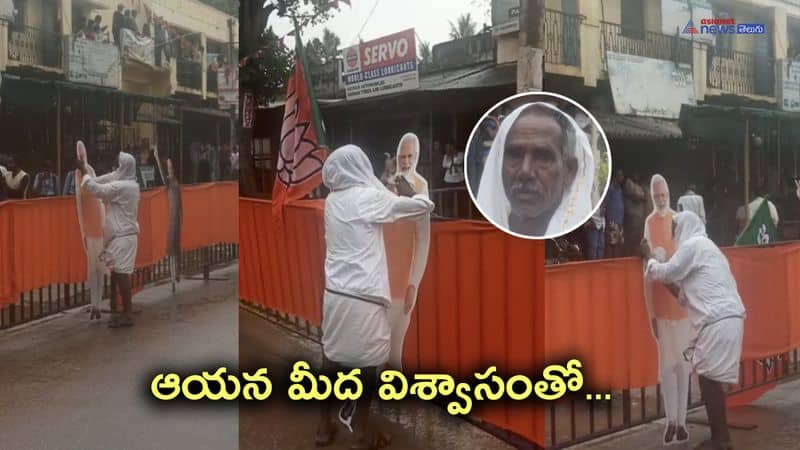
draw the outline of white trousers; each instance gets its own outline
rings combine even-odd
[[[104,242],[102,237],[92,238],[94,237],[85,237],[87,264],[87,281],[90,292],[90,299],[92,308],[98,308],[103,295],[103,286],[105,270],[104,264],[100,259],[100,255],[104,249]]]
[[[692,368],[691,364],[684,359],[682,354],[692,340],[692,328],[689,319],[675,320],[669,320],[657,319],[659,359],[659,370],[662,398],[667,422],[685,427],[686,421],[690,375]]]

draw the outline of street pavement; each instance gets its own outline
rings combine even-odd
[[[731,429],[734,450],[789,450],[800,449],[800,379],[795,379],[780,385],[765,395],[752,405],[731,410],[728,415],[729,423],[756,425],[753,430]],[[572,447],[576,449],[607,450],[633,449],[640,450],[650,450],[663,449],[662,438],[664,427],[664,421],[657,421],[599,440]],[[690,442],[686,444],[669,446],[673,450],[691,449],[697,444],[710,437],[709,427],[689,423]],[[689,421],[700,419],[705,422],[706,417],[703,407],[690,412]]]
[[[90,322],[84,308],[77,308],[28,325],[17,327],[0,333],[0,449],[56,449],[106,450],[173,449],[236,449],[238,445],[238,416],[236,403],[202,402],[193,404],[158,402],[150,395],[149,386],[154,374],[169,370],[210,370],[223,366],[236,370],[238,363],[238,266],[232,265],[212,273],[214,281],[182,280],[173,298],[169,283],[148,288],[134,296],[134,304],[143,311],[135,316],[135,326],[125,329],[108,329],[106,315],[99,321]]]
[[[288,380],[288,373],[292,364],[298,360],[306,360],[317,369],[321,363],[321,348],[319,344],[254,314],[243,308],[239,316],[240,338],[240,363],[243,371],[266,366],[273,382],[273,397],[262,403],[240,403],[240,450],[273,449],[297,450],[314,448],[314,438],[319,416],[315,403],[299,404],[282,399],[275,393],[281,390],[285,393],[288,384],[279,389],[276,380]],[[393,403],[381,407],[380,411],[373,409],[372,416],[377,424],[392,435],[391,449],[414,450],[418,449],[461,450],[472,449],[503,450],[514,448],[464,420],[452,417],[436,407],[420,402]],[[336,443],[328,449],[339,450],[348,448],[349,431],[339,425]]]

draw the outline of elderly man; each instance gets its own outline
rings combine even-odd
[[[689,345],[692,331],[686,310],[679,305],[676,297],[662,284],[645,281],[645,297],[653,334],[657,343],[659,355],[659,378],[666,417],[666,426],[663,440],[665,445],[676,442],[686,442],[689,438],[686,426],[686,417],[691,366],[683,357],[683,352]],[[644,239],[649,245],[649,250],[659,262],[666,262],[675,253],[675,244],[672,234],[672,222],[676,212],[669,207],[669,189],[666,181],[661,175],[657,174],[651,178],[650,189],[654,210],[645,220],[644,231]]]
[[[478,192],[477,204],[484,216],[501,228],[526,237],[550,237],[570,230],[586,221],[592,210],[592,192],[594,180],[594,161],[587,137],[573,119],[552,105],[540,102],[525,104],[517,108],[502,122],[483,171]]]
[[[675,215],[673,229],[677,248],[673,256],[665,263],[652,258],[648,243],[643,241],[642,250],[643,256],[648,259],[645,274],[646,280],[678,285],[680,303],[687,307],[695,336],[693,342],[684,352],[684,357],[690,362],[697,373],[711,429],[711,440],[704,442],[697,449],[732,449],[726,417],[724,384],[734,384],[738,382],[744,327],[745,311],[727,260],[718,247],[706,236],[705,227],[700,218],[692,212],[686,211]]]
[[[137,249],[139,228],[137,219],[140,196],[139,186],[136,181],[136,162],[134,157],[128,153],[120,152],[118,158],[118,167],[114,172],[94,178],[90,176],[85,161],[78,160],[78,167],[83,175],[82,187],[106,204],[106,220],[104,226],[104,235],[105,247],[100,255],[100,260],[104,262],[111,272],[110,286],[112,295],[111,307],[113,317],[108,327],[115,328],[132,326],[132,284],[131,276],[134,271]],[[123,315],[119,316],[115,300],[118,288],[123,304]]]
[[[324,213],[326,244],[325,272],[326,276],[322,324],[323,371],[330,373],[340,371],[344,368],[360,368],[365,389],[363,398],[353,414],[355,432],[354,437],[354,448],[365,448],[373,444],[386,444],[389,438],[379,433],[370,433],[368,429],[369,406],[377,384],[377,370],[389,360],[391,333],[388,315],[392,304],[386,255],[383,238],[383,224],[404,220],[417,220],[427,217],[434,205],[425,195],[419,194],[407,183],[398,183],[398,196],[388,190],[374,175],[368,158],[359,147],[347,145],[332,152],[324,164],[322,174],[324,183],[331,192],[326,199]],[[331,444],[336,430],[331,421],[331,402],[323,402],[321,410],[321,419],[316,438],[317,445],[322,446]]]

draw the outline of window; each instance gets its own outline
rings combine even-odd
[[[628,37],[636,39],[644,39],[645,35],[644,24],[644,2],[640,0],[622,0],[621,5],[621,21],[622,35]]]

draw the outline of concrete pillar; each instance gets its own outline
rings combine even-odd
[[[176,93],[178,84],[177,77],[177,63],[176,58],[174,55],[170,60],[170,95],[174,95]]]
[[[69,36],[73,33],[72,26],[72,0],[60,0],[60,10],[61,34],[64,36]]]
[[[776,7],[772,9],[772,34],[774,56],[776,60],[787,58],[789,49],[788,48],[789,44],[790,44],[788,32],[787,13],[785,8],[781,7]]]
[[[697,101],[702,101],[706,94],[708,74],[708,60],[707,58],[708,46],[695,41],[693,51],[693,79],[695,90],[695,96]]]
[[[580,26],[580,41],[581,69],[584,79],[584,85],[591,87],[595,87],[602,71],[602,41],[600,25],[602,14],[602,2],[598,2],[594,0],[579,0],[579,13],[586,18]]]
[[[203,50],[202,54],[201,69],[201,75],[202,77],[201,86],[203,100],[207,98],[207,69],[208,65],[207,56],[208,51],[207,46],[207,40],[205,34],[200,34],[201,46]]]
[[[5,21],[0,21],[0,72],[4,72],[7,68],[8,56],[8,48],[9,30],[8,25]]]

